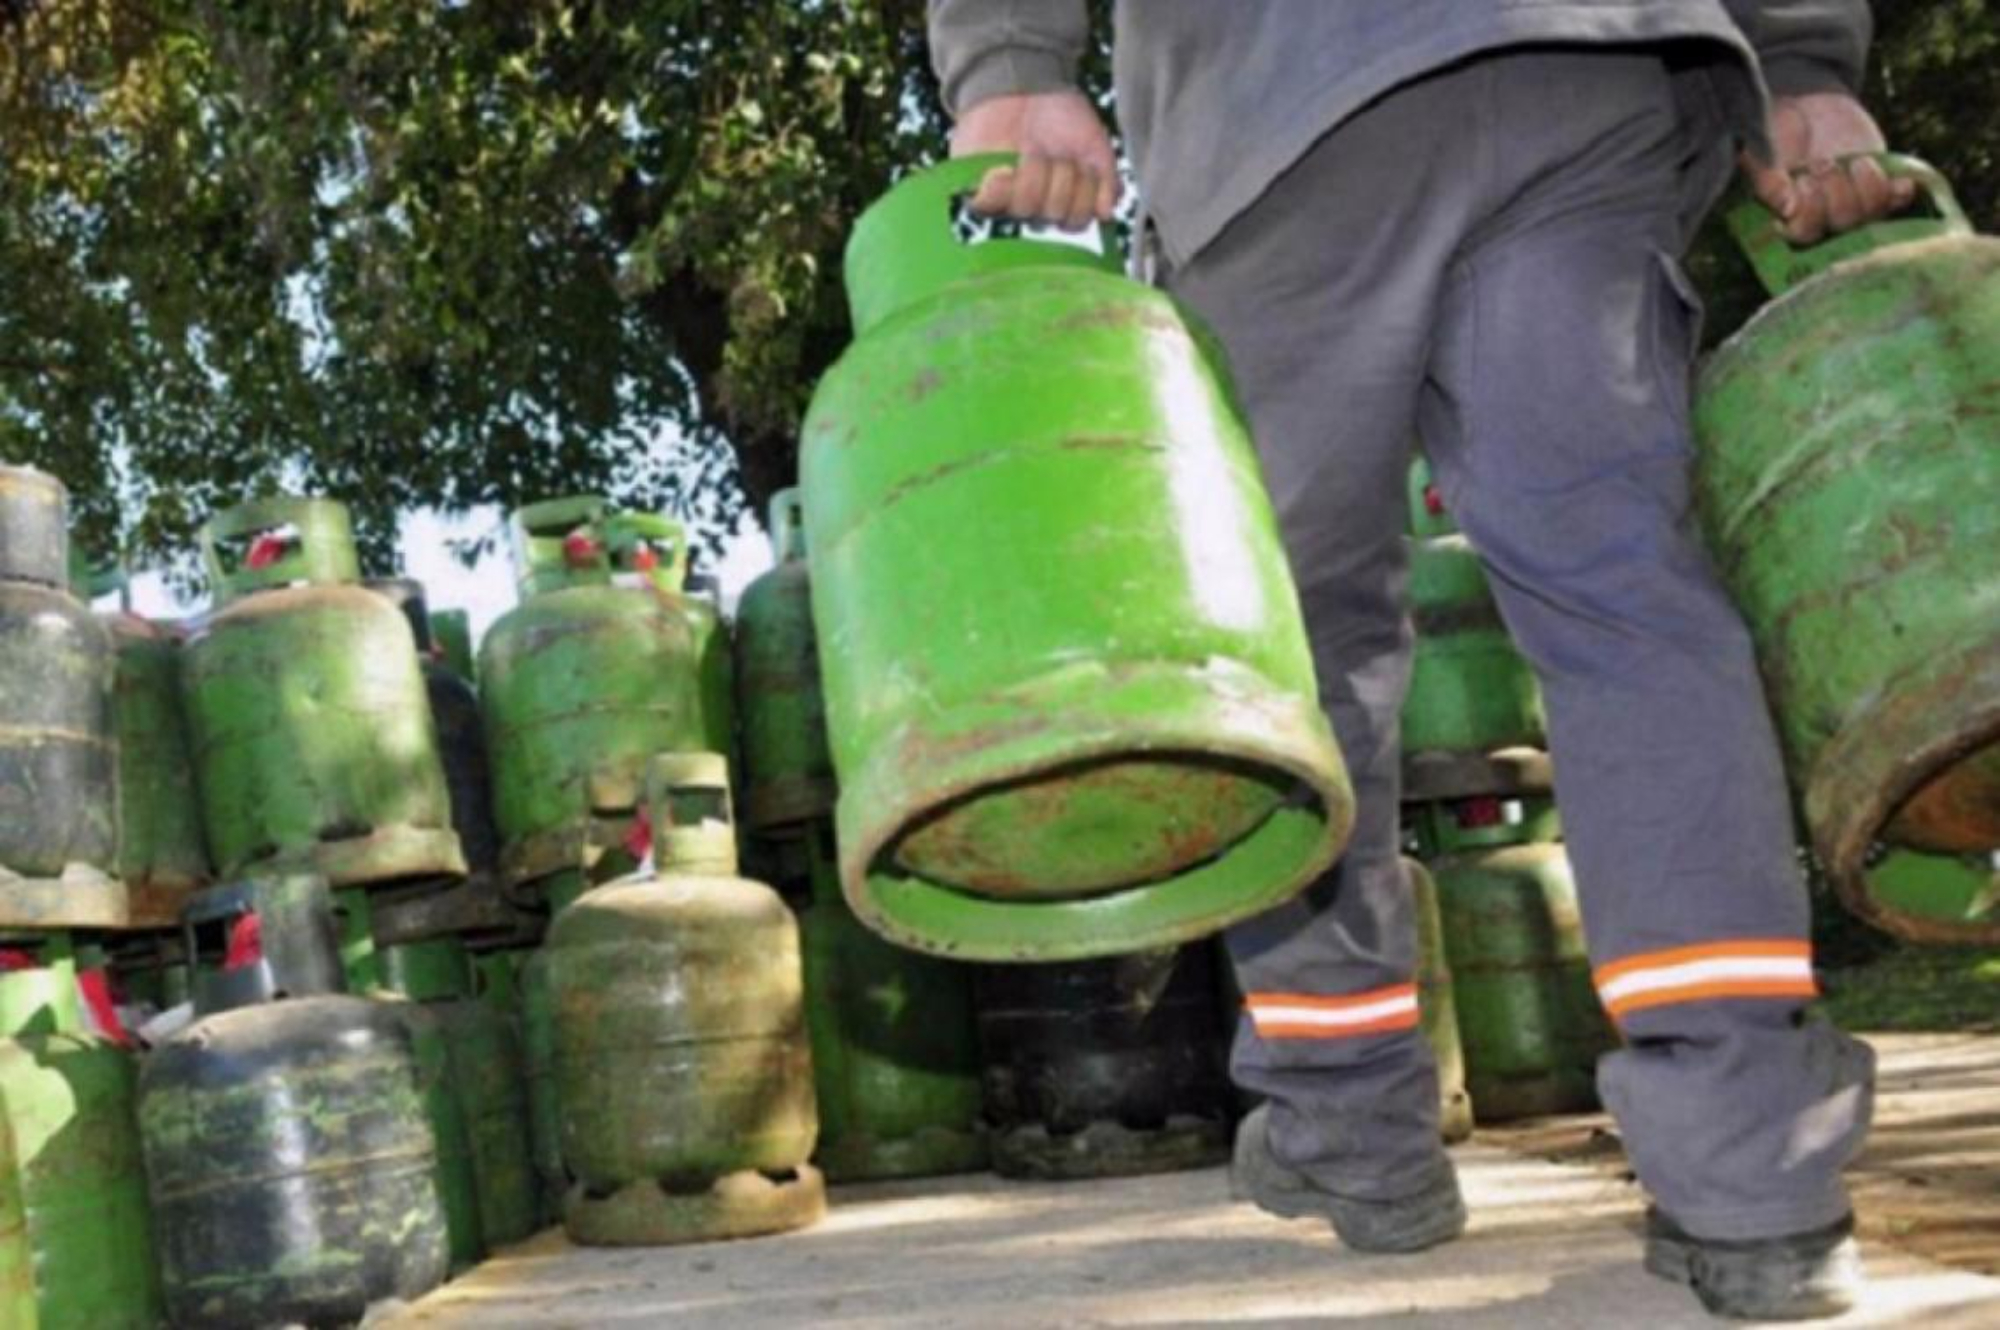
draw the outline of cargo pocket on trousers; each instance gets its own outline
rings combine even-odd
[[[1663,400],[1669,404],[1684,433],[1689,426],[1689,398],[1692,390],[1693,368],[1700,344],[1705,306],[1677,257],[1663,250],[1655,250],[1652,321],[1654,371]]]

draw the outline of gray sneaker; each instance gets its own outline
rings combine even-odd
[[[1854,1306],[1864,1279],[1851,1215],[1818,1230],[1766,1239],[1731,1241],[1700,1239],[1688,1233],[1655,1207],[1646,1214],[1645,1268],[1658,1277],[1690,1286],[1710,1314],[1733,1319],[1768,1321],[1807,1320],[1840,1315]]]
[[[1231,1194],[1282,1218],[1324,1217],[1343,1244],[1356,1251],[1370,1253],[1412,1253],[1434,1247],[1459,1236],[1466,1226],[1466,1213],[1451,1159],[1440,1148],[1435,1165],[1412,1194],[1391,1200],[1373,1200],[1341,1196],[1324,1190],[1271,1154],[1268,1138],[1268,1105],[1260,1105],[1243,1120],[1237,1132],[1231,1170]]]

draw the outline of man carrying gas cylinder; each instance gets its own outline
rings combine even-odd
[[[1234,1169],[1239,1191],[1282,1216],[1325,1215],[1344,1244],[1365,1252],[1415,1252],[1457,1237],[1466,1222],[1456,1177],[1436,1131],[1436,1077],[1415,1020],[1377,1020],[1378,998],[1410,983],[1416,950],[1410,900],[1398,859],[1398,713],[1410,666],[1402,524],[1410,439],[1420,436],[1447,504],[1487,565],[1506,621],[1543,682],[1567,832],[1602,997],[1624,1036],[1598,1077],[1652,1201],[1645,1262],[1725,1316],[1805,1319],[1850,1305],[1861,1279],[1841,1172],[1869,1125],[1873,1060],[1866,1047],[1812,1018],[1808,920],[1780,761],[1745,629],[1719,587],[1690,526],[1688,389],[1699,309],[1676,258],[1736,163],[1796,244],[1904,207],[1912,191],[1866,156],[1884,143],[1856,97],[1871,28],[1864,0],[1120,0],[1114,48],[1118,108],[1169,288],[1220,334],[1255,437],[1298,582],[1326,706],[1355,782],[1360,812],[1350,849],[1325,881],[1227,938],[1248,1004],[1232,1060],[1235,1077],[1268,1100],[1241,1128]],[[1119,187],[1107,131],[1073,80],[1088,35],[1084,0],[930,0],[930,36],[959,154],[1003,150],[1021,157],[983,178],[976,210],[1078,226],[1110,215]],[[1325,1021],[1261,1019],[1303,995]]]

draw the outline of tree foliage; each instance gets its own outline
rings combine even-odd
[[[249,493],[297,485],[349,499],[379,551],[398,508],[506,503],[581,489],[669,507],[732,501],[734,456],[753,494],[786,477],[804,394],[846,335],[837,259],[851,219],[904,165],[939,151],[943,123],[924,57],[920,0],[512,0],[504,5],[428,0],[71,0],[29,7],[7,29],[0,90],[0,456],[46,465],[72,484],[89,535],[151,553],[173,547],[206,512]]]
[[[379,556],[398,510],[421,503],[451,510],[585,489],[705,515],[711,530],[791,477],[804,401],[848,335],[838,259],[851,220],[901,171],[942,151],[944,123],[923,42],[921,0],[0,0],[0,457],[44,465],[70,482],[91,544],[151,557],[178,547],[207,512],[251,493],[298,486],[347,498]],[[2000,227],[2000,145],[1988,128],[2000,101],[2000,23],[1985,0],[1881,0],[1872,98],[1896,142],[1939,161],[1985,227]],[[1743,272],[1712,248],[1700,267],[1722,330],[1756,301]],[[1100,93],[1108,74],[1101,44],[1087,68]]]

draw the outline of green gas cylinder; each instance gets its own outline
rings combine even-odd
[[[481,645],[479,671],[505,882],[515,888],[584,865],[622,840],[640,803],[646,760],[659,751],[726,742],[729,728],[727,645],[712,607],[681,594],[687,551],[678,523],[614,511],[600,498],[578,497],[529,505],[514,514],[509,527],[523,602],[494,625]]]
[[[471,1108],[459,1091],[454,1044],[457,1033],[443,1011],[467,985],[462,947],[454,940],[441,940],[380,946],[376,959],[384,988],[409,1000],[396,1008],[408,1025],[422,1106],[436,1143],[434,1174],[444,1222],[451,1270],[461,1272],[482,1260],[487,1251],[471,1126]]]
[[[538,1213],[544,1222],[559,1220],[572,1179],[565,1164],[562,1145],[561,1104],[556,1071],[555,1019],[548,983],[549,950],[546,944],[535,949],[519,972],[523,1048],[532,1156],[538,1189]],[[582,870],[571,870],[541,880],[553,923],[587,887]]]
[[[1441,797],[1424,778],[1445,756],[1478,763],[1499,749],[1546,747],[1546,727],[1538,682],[1502,622],[1480,559],[1465,537],[1452,528],[1425,462],[1418,460],[1411,471],[1410,599],[1416,632],[1411,681],[1401,715],[1402,749],[1423,760],[1406,764],[1406,799]]]
[[[1474,1128],[1474,1108],[1466,1087],[1466,1065],[1457,1012],[1455,989],[1445,943],[1437,886],[1430,874],[1418,860],[1405,858],[1403,864],[1415,902],[1418,938],[1417,984],[1421,1031],[1436,1061],[1439,1085],[1440,1133],[1448,1143],[1469,1138]]]
[[[487,1247],[517,1242],[538,1228],[528,1117],[526,1078],[519,1040],[506,1014],[478,997],[472,959],[458,939],[440,938],[381,947],[380,956],[386,986],[418,1003],[436,1024],[448,1054],[447,1085],[462,1124],[478,1233]]]
[[[1319,703],[1298,601],[1247,432],[1220,372],[1216,346],[1170,297],[1122,277],[1116,256],[1029,238],[963,243],[952,230],[952,206],[998,158],[961,158],[908,177],[859,219],[844,265],[857,340],[818,386],[803,432],[801,463],[828,728],[841,789],[837,815],[844,887],[858,918],[901,944],[969,959],[1014,961],[1114,954],[1201,936],[1288,898],[1331,862],[1349,829],[1352,796]]]
[[[33,1248],[28,1231],[20,1168],[11,1126],[4,1114],[0,1114],[0,1324],[20,1330],[38,1330],[38,1313],[36,1305]]]
[[[773,497],[768,518],[775,566],[746,587],[738,604],[736,677],[741,734],[744,823],[747,832],[769,836],[802,830],[808,822],[832,815],[838,794],[827,740],[818,655],[811,617],[810,582],[805,553],[802,500],[797,489],[787,489]]]
[[[595,889],[565,908],[550,930],[548,968],[565,1162],[576,1179],[565,1206],[565,1225],[574,1241],[600,1245],[659,1244],[773,1232],[814,1222],[824,1210],[822,1174],[808,1162],[816,1137],[813,1073],[805,1023],[798,930],[782,900],[767,887],[738,877],[726,762],[717,754],[696,753],[659,756],[650,767],[648,794],[656,871]]]
[[[441,1281],[447,1271],[447,1241],[435,1174],[435,1141],[419,1097],[419,1081],[404,1004],[347,996],[331,897],[322,878],[297,877],[230,884],[196,894],[184,914],[184,946],[194,963],[195,1022],[155,1047],[141,1072],[138,1113],[168,1312],[177,1327],[230,1328],[352,1324],[385,1302],[415,1298]]]
[[[969,966],[898,948],[859,925],[842,897],[830,826],[823,823],[812,834],[812,899],[799,913],[807,1012],[817,1093],[819,1138],[815,1159],[832,1182],[937,1175],[984,1169],[987,1161]]]
[[[1616,1045],[1616,1035],[1596,996],[1568,856],[1557,842],[1554,814],[1543,800],[1468,799],[1422,809],[1418,840],[1437,891],[1443,943],[1450,970],[1466,1071],[1466,1088],[1481,1122],[1595,1109],[1597,1059]]]
[[[436,609],[430,611],[430,629],[439,649],[439,658],[444,665],[469,683],[476,682],[476,670],[469,613],[461,609]]]
[[[11,1136],[17,1175],[6,1184],[20,1191],[33,1263],[35,1296],[41,1330],[154,1330],[162,1315],[139,1138],[134,1118],[135,1071],[130,1053],[87,1032],[78,998],[76,972],[66,936],[56,935],[39,945],[38,965],[0,973],[0,1113]],[[0,1309],[10,1300],[10,1285],[0,1283]]]
[[[356,554],[346,509],[330,500],[283,498],[240,505],[212,519],[200,539],[219,608],[193,629],[183,658],[182,681],[208,841],[220,873],[298,870],[317,872],[338,887],[465,872],[415,642],[401,613],[359,584]]]
[[[109,633],[70,591],[66,492],[58,480],[33,469],[0,465],[0,925],[23,928],[124,926],[128,915],[126,892],[115,879],[119,812],[112,700],[114,657]]]
[[[211,875],[180,688],[181,631],[173,625],[152,622],[128,611],[102,615],[114,644],[116,662],[113,713],[118,748],[119,872],[129,898],[129,927],[173,928],[189,894],[206,884]]]
[[[1731,226],[1775,298],[1709,359],[1697,387],[1695,499],[1713,559],[1748,623],[1815,853],[1851,910],[1917,941],[2000,942],[2000,882],[1992,856],[2000,847],[2000,589],[1991,572],[2000,556],[2000,240],[1975,234],[1943,179],[1920,162],[1889,157],[1890,172],[1917,180],[1935,215],[1883,220],[1814,247],[1791,249],[1754,203],[1730,213]],[[1905,852],[1963,859],[1979,871],[1924,875],[1963,883],[1965,890],[1882,895],[1869,872],[1883,844]]]

